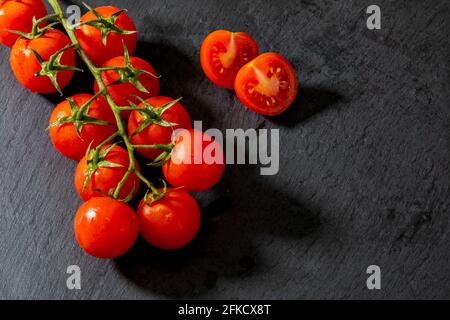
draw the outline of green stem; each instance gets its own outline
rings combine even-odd
[[[113,194],[114,198],[118,199],[120,192],[129,176],[133,171],[153,192],[157,191],[153,184],[146,179],[137,169],[135,165],[134,146],[130,141],[120,116],[121,109],[114,101],[110,95],[101,76],[101,68],[97,68],[92,62],[81,47],[76,37],[74,29],[68,22],[57,0],[48,0],[48,1],[66,31],[72,43],[94,77],[100,90],[107,101],[111,109],[114,114],[118,130],[117,135],[121,137],[124,142],[128,152],[129,158],[129,168],[118,184]]]
[[[155,144],[151,145],[134,145],[133,147],[136,149],[157,149],[168,152],[171,152],[173,148],[173,145],[171,144]]]
[[[138,171],[136,171],[136,175],[141,179],[154,194],[158,194],[160,193],[158,189],[149,181]]]

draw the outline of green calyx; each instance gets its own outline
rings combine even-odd
[[[146,101],[139,97],[135,97],[142,101],[143,107],[137,107],[134,103],[130,102],[132,111],[133,110],[140,113],[144,120],[131,136],[131,138],[140,133],[151,124],[155,124],[166,127],[170,127],[172,128],[178,124],[166,121],[162,119],[162,115],[169,109],[179,102],[182,98],[175,99],[158,108],[156,108]],[[160,155],[150,163],[147,164],[154,167],[162,166],[170,159],[175,144],[171,143],[169,144],[138,145],[132,146],[136,149],[158,149],[162,151]]]
[[[119,79],[110,85],[125,83],[131,83],[140,91],[148,94],[149,92],[142,84],[139,80],[138,77],[142,75],[142,74],[146,74],[156,78],[160,78],[158,76],[146,70],[136,68],[135,69],[131,63],[130,55],[125,43],[123,43],[124,55],[124,66],[122,67],[110,66],[98,68],[99,71],[115,71],[119,74]]]
[[[84,125],[88,124],[105,125],[113,125],[106,121],[100,120],[92,117],[88,115],[89,111],[89,107],[94,100],[98,97],[100,93],[95,95],[85,103],[79,108],[78,107],[75,102],[72,98],[67,98],[71,108],[71,116],[64,117],[57,121],[49,125],[48,129],[53,128],[51,127],[59,126],[66,123],[72,123],[74,126],[78,135],[81,136],[81,132]]]
[[[50,23],[44,27],[41,28],[39,25],[43,22],[54,18],[57,18],[59,16],[56,14],[52,14],[46,16],[39,19],[37,19],[33,15],[32,22],[32,27],[31,32],[28,33],[15,30],[7,30],[8,32],[16,34],[20,36],[29,40],[35,39],[39,37],[44,34],[47,30],[60,23],[61,22],[57,21]]]
[[[180,98],[176,99],[158,108],[156,108],[147,101],[137,96],[136,96],[142,103],[144,107],[138,107],[132,102],[130,102],[131,107],[143,117],[144,121],[140,125],[133,133],[131,136],[131,138],[143,131],[147,127],[152,124],[156,124],[160,126],[167,127],[173,127],[177,125],[176,123],[172,123],[164,120],[162,116],[166,111],[172,107],[182,99]]]
[[[74,66],[67,66],[61,64],[61,59],[64,52],[75,47],[76,46],[72,44],[65,47],[59,50],[51,56],[49,60],[45,61],[34,49],[30,47],[30,49],[40,64],[42,69],[34,75],[37,76],[45,76],[49,77],[56,90],[63,96],[62,91],[57,81],[57,76],[58,72],[66,70],[78,71],[83,72],[83,70]]]
[[[147,191],[144,197],[144,202],[146,205],[150,205],[157,201],[158,201],[164,198],[168,192],[167,188],[167,184],[163,179],[159,180],[163,183],[163,189],[164,190],[160,191],[156,189],[152,189],[152,191]]]
[[[169,144],[167,145],[162,145],[159,147],[155,147],[158,149],[162,149],[163,151],[160,155],[151,162],[149,163],[147,163],[147,165],[155,167],[160,167],[165,165],[170,159],[172,155],[174,147],[174,144]],[[168,150],[164,150],[162,147],[166,147],[164,148]]]
[[[111,33],[115,33],[123,35],[131,35],[136,33],[136,31],[132,31],[126,30],[117,26],[116,22],[118,18],[122,13],[128,11],[124,9],[114,14],[109,17],[104,17],[97,12],[94,8],[83,2],[83,5],[96,16],[96,19],[91,20],[79,23],[78,26],[85,25],[89,25],[94,27],[101,31],[103,45],[106,47],[108,35]]]
[[[87,149],[85,158],[89,169],[86,175],[83,187],[83,191],[86,189],[88,184],[96,170],[100,168],[119,168],[119,167],[123,168],[123,166],[119,164],[108,161],[106,158],[109,153],[118,143],[115,143],[103,149],[104,144],[100,145],[94,149],[89,148]]]

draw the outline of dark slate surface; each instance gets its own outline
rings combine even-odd
[[[65,159],[53,150],[44,127],[57,97],[33,95],[16,83],[8,64],[9,50],[0,47],[0,144],[2,153],[0,195],[0,298],[138,298],[153,299],[183,297],[190,298],[450,298],[449,237],[450,174],[449,43],[450,6],[448,1],[377,1],[382,10],[382,30],[370,32],[366,27],[366,11],[369,1],[183,1],[90,1],[93,5],[111,3],[127,8],[137,23],[140,41],[138,55],[148,59],[162,75],[162,94],[181,97],[195,119],[203,119],[205,126],[223,129],[260,127],[280,129],[282,150],[280,174],[263,178],[255,166],[229,166],[223,181],[215,190],[198,196],[203,209],[203,228],[197,240],[187,249],[174,253],[158,252],[140,241],[129,254],[115,261],[96,260],[84,254],[75,243],[72,228],[74,214],[81,202],[74,193],[71,179],[76,164]],[[301,93],[294,106],[283,116],[271,119],[254,114],[240,105],[232,93],[214,86],[203,76],[198,62],[199,46],[207,33],[218,28],[247,31],[255,37],[263,51],[275,50],[283,54],[294,64],[300,79]],[[66,287],[66,267],[73,264],[80,265],[82,272],[82,290],[69,291]],[[382,290],[366,290],[366,268],[373,263],[382,268]],[[90,89],[90,82],[78,77],[74,86],[67,93]]]

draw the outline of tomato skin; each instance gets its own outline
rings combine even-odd
[[[85,156],[80,161],[75,172],[74,181],[76,190],[82,199],[86,201],[94,197],[98,197],[107,196],[109,191],[112,189],[114,190],[125,174],[129,166],[129,156],[126,150],[118,146],[114,146],[103,159],[112,163],[121,165],[123,167],[101,167],[97,168],[90,178],[86,187],[83,191],[84,184],[90,169]],[[133,191],[133,196],[138,192],[140,184],[140,179],[133,173],[131,173],[125,182],[120,192],[119,197],[121,199],[125,199]],[[134,163],[138,171],[139,169],[137,162]],[[110,146],[107,145],[101,148],[103,150]]]
[[[85,154],[87,149],[92,141],[91,147],[94,148],[113,134],[116,130],[116,123],[114,115],[108,105],[102,99],[96,99],[91,104],[89,108],[88,116],[111,123],[111,125],[100,125],[88,123],[82,127],[80,137],[77,133],[73,123],[65,123],[61,125],[50,128],[49,132],[51,140],[55,148],[64,156],[74,160],[80,160]],[[69,102],[66,100],[57,105],[53,111],[48,124],[52,124],[63,118],[71,115],[71,110]],[[81,106],[93,97],[89,94],[78,94],[72,97],[77,107]]]
[[[74,31],[81,47],[95,65],[100,66],[106,61],[117,56],[123,55],[123,42],[124,42],[130,54],[133,54],[136,48],[137,42],[137,34],[123,35],[113,32],[109,33],[107,38],[106,47],[103,45],[101,31],[94,26],[86,25],[82,25]],[[115,23],[115,25],[127,31],[136,31],[136,27],[132,19],[123,11],[119,16]],[[103,17],[107,18],[120,11],[120,9],[112,6],[103,6],[94,9]],[[80,21],[83,22],[96,19],[96,17],[93,12],[89,12],[81,17]]]
[[[33,48],[46,62],[55,53],[71,43],[68,37],[60,31],[55,29],[48,29],[43,35],[35,39],[31,40],[23,38],[19,38],[11,49],[10,62],[11,67],[17,79],[23,86],[36,93],[41,93],[45,94],[57,92],[49,77],[45,76],[40,76],[36,77],[35,73],[39,72],[42,68],[37,59],[29,48]],[[68,85],[73,75],[73,71],[69,70],[65,70],[57,73],[57,81],[61,89]],[[60,60],[62,65],[75,66],[75,50],[72,48],[65,51]]]
[[[209,34],[205,39],[202,44],[200,52],[200,60],[202,68],[206,76],[214,83],[221,87],[229,89],[234,89],[234,81],[237,74],[241,67],[256,57],[259,52],[258,46],[255,40],[248,34],[244,32],[232,32],[225,30],[218,30]]]
[[[133,136],[133,134],[145,120],[143,116],[139,112],[135,111],[132,112],[128,120],[128,134],[132,143],[136,145],[169,144],[172,139],[172,135],[174,130],[182,128],[188,129],[192,128],[191,119],[184,106],[179,102],[178,102],[163,113],[161,117],[165,121],[178,124],[172,127],[166,127],[153,123],[137,134]],[[146,100],[149,103],[154,107],[158,108],[174,100],[173,98],[162,96],[152,97]],[[156,149],[142,148],[136,151],[145,157],[152,160],[158,157],[162,151]],[[143,107],[143,102],[138,106]]]
[[[152,203],[143,199],[138,208],[138,216],[140,227],[140,232],[144,239],[152,245],[160,249],[173,250],[181,248],[185,246],[193,240],[199,229],[200,225],[200,209],[195,199],[185,191],[169,189],[163,198]]]
[[[0,2],[0,43],[11,48],[19,37],[20,36],[5,30],[13,30],[27,33],[31,32],[33,24],[31,19],[35,16],[37,20],[47,15],[47,11],[42,1],[40,0],[26,0],[16,1],[6,0]],[[39,27],[44,27],[47,22],[42,22]]]
[[[76,239],[81,248],[94,257],[108,259],[116,258],[129,250],[136,240],[139,232],[139,223],[136,215],[132,208],[122,202],[106,197],[97,197],[89,200],[80,207],[76,214],[74,222],[74,230]]]
[[[194,192],[203,191],[209,189],[219,182],[224,172],[225,166],[223,150],[221,145],[216,140],[206,141],[212,139],[208,135],[199,131],[192,129],[188,130],[182,130],[176,138],[174,148],[170,159],[162,168],[165,179],[174,187],[181,187],[188,192]],[[221,163],[206,163],[203,158],[205,148],[211,149],[214,148],[218,151],[214,156],[222,160]],[[195,163],[195,157],[199,157],[200,163]],[[201,139],[202,142],[196,141]],[[201,155],[197,154],[201,151]],[[202,137],[198,139],[195,137]]]
[[[149,93],[142,92],[139,90],[132,84],[128,82],[119,84],[111,84],[120,78],[118,73],[115,71],[110,70],[106,71],[103,71],[101,76],[105,84],[108,88],[108,91],[116,104],[119,106],[128,106],[130,101],[138,105],[142,102],[134,96],[138,96],[143,99],[147,99],[153,96],[158,96],[160,88],[159,79],[147,74],[142,74],[137,78],[147,90]],[[130,60],[133,67],[141,70],[145,70],[155,75],[156,75],[155,69],[146,61],[137,57],[130,57]],[[121,67],[125,66],[125,60],[123,56],[118,56],[104,63],[102,67],[110,66]],[[129,111],[121,111],[121,118],[128,118],[131,112]],[[96,81],[94,84],[94,90],[96,93],[100,90]]]
[[[277,53],[270,52],[262,54],[241,68],[236,77],[235,82],[235,88],[236,94],[240,101],[247,107],[257,113],[264,115],[272,116],[277,115],[285,111],[294,101],[297,95],[297,90],[298,83],[295,71],[291,65],[287,60]],[[278,69],[279,73],[275,73]]]

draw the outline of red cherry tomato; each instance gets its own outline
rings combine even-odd
[[[92,164],[88,163],[86,157],[83,157],[76,168],[74,181],[76,190],[82,199],[86,201],[94,197],[108,196],[109,190],[114,190],[121,180],[127,171],[129,166],[129,156],[126,150],[118,146],[107,146],[102,147],[101,151],[106,153],[97,163],[98,166],[93,168]],[[119,199],[126,199],[130,194],[135,195],[139,189],[140,183],[140,179],[132,172],[125,182],[120,192]],[[139,169],[137,162],[134,163],[138,171]],[[92,157],[90,154],[88,159],[92,162]],[[85,186],[86,180],[88,180],[86,187]],[[95,171],[91,172],[92,168]]]
[[[92,143],[91,147],[94,148],[113,134],[116,130],[116,123],[114,115],[108,105],[102,99],[95,99],[90,105],[86,115],[95,119],[110,123],[110,125],[105,125],[90,123],[83,125],[79,136],[73,122],[66,122],[56,126],[52,126],[49,130],[51,140],[55,148],[63,155],[74,160],[80,160],[85,154],[88,147]],[[73,112],[69,100],[65,100],[57,105],[51,115],[49,122],[50,125],[54,124],[63,119],[71,116]],[[72,97],[78,109],[89,101],[94,96],[87,94],[79,94]]]
[[[232,32],[225,30],[218,30],[209,34],[202,43],[200,54],[201,65],[207,77],[213,82],[219,86],[230,89],[234,89],[234,81],[237,74],[241,67],[258,55],[259,50],[256,41],[248,34],[244,32]]]
[[[123,55],[123,41],[131,54],[134,53],[137,43],[137,37],[136,33],[127,35],[114,32],[110,32],[107,37],[106,46],[102,43],[102,35],[101,30],[94,26],[84,24],[75,30],[76,35],[81,47],[86,53],[93,63],[97,65],[101,65],[106,61],[117,56]],[[122,12],[115,21],[114,25],[126,31],[136,31],[136,27],[132,19],[124,12]],[[103,6],[101,7],[95,8],[96,12],[105,18],[109,18],[121,10],[112,6]],[[81,22],[84,22],[97,19],[92,10],[81,17]]]
[[[272,116],[280,114],[284,111],[292,104],[296,97],[297,93],[297,80],[295,71],[288,61],[278,54],[274,53],[264,53],[259,56],[241,68],[236,77],[235,82],[235,89],[237,96],[242,103],[250,109],[260,114]]]
[[[94,257],[109,259],[115,258],[123,254],[131,248],[137,238],[139,230],[139,223],[135,212],[127,205],[122,202],[106,197],[97,197],[89,200],[80,207],[75,217],[74,228],[76,239],[81,248]]]
[[[149,74],[141,74],[138,78],[139,82],[147,89],[148,93],[143,92],[139,90],[131,83],[127,82],[119,84],[111,84],[120,79],[120,77],[117,71],[102,71],[102,78],[106,86],[108,86],[108,90],[115,103],[119,106],[128,106],[130,101],[138,105],[141,101],[136,96],[145,99],[158,95],[160,90],[159,79]],[[137,57],[130,57],[131,64],[134,68],[147,71],[154,75],[157,74],[153,67],[146,61]],[[121,67],[125,66],[125,60],[123,56],[118,56],[104,63],[104,67],[108,66],[117,67]],[[129,117],[131,111],[121,111],[121,117],[124,118]],[[99,89],[98,85],[95,81],[94,86],[94,91],[97,93]]]
[[[6,31],[9,30],[13,30],[27,33],[31,32],[33,23],[32,24],[32,19],[34,16],[37,20],[47,15],[47,11],[42,1],[40,0],[4,0],[0,2],[0,42],[8,47],[12,47],[17,39],[19,38],[19,35]],[[43,27],[47,24],[43,22],[39,27]]]
[[[192,126],[189,114],[181,103],[178,102],[161,114],[161,119],[167,122],[177,124],[172,127],[162,126],[157,123],[151,123],[144,129],[135,135],[132,134],[145,122],[148,115],[144,115],[137,111],[132,112],[128,120],[128,134],[132,143],[136,145],[169,144],[171,141],[174,130],[181,128],[190,129]],[[174,99],[162,96],[148,98],[146,102],[153,106],[156,110],[161,107],[173,101]],[[152,160],[158,157],[161,153],[159,149],[139,148],[135,150],[142,155]],[[144,107],[143,102],[138,106]]]
[[[34,76],[37,72],[41,71],[42,67],[38,60],[32,52],[30,48],[34,49],[43,59],[44,61],[48,61],[53,54],[71,43],[68,37],[60,31],[55,29],[48,29],[44,34],[37,38],[30,40],[23,38],[19,38],[15,43],[11,51],[10,61],[11,67],[17,79],[23,86],[36,93],[53,93],[57,91],[55,87],[48,76]],[[73,75],[73,71],[69,70],[64,70],[57,73],[57,81],[61,89],[67,86]],[[75,52],[72,47],[64,52],[60,60],[61,65],[75,66]]]
[[[171,250],[178,249],[187,245],[195,236],[199,230],[200,222],[200,210],[195,199],[185,191],[168,189],[167,192],[162,199],[152,202],[144,198],[141,202],[138,209],[138,217],[140,225],[140,232],[146,241],[158,248]]]
[[[163,167],[163,173],[167,181],[174,187],[184,187],[183,190],[190,192],[203,191],[209,189],[219,182],[223,174],[225,167],[223,150],[221,145],[206,134],[196,130],[181,130],[176,139],[174,148],[170,159]]]

